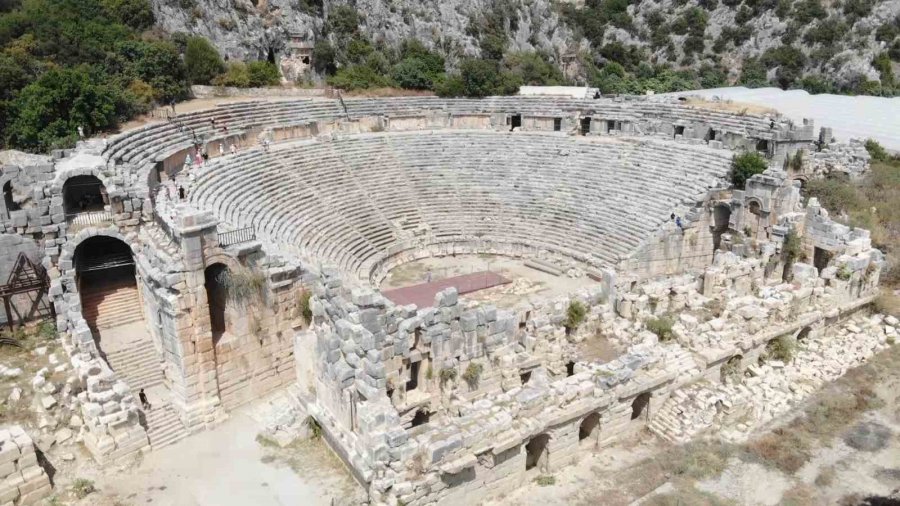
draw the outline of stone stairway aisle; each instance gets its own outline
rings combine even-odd
[[[167,403],[154,403],[151,398],[152,409],[144,411],[147,424],[149,440],[152,450],[156,450],[174,443],[186,437],[189,433],[177,415],[174,409]]]
[[[90,327],[96,330],[113,328],[142,320],[143,316],[137,289],[133,281],[114,284],[83,293],[82,297],[83,315]]]
[[[107,353],[106,358],[107,362],[120,378],[126,382],[136,395],[142,387],[146,389],[161,384],[164,378],[159,360],[159,356],[150,338],[133,342],[128,345]]]

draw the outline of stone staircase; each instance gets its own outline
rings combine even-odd
[[[164,378],[160,363],[159,356],[150,338],[131,343],[117,350],[106,353],[107,362],[120,378],[126,382],[135,394],[142,388],[147,389],[162,383]]]
[[[174,409],[167,403],[154,403],[152,397],[150,401],[153,406],[151,410],[145,410],[144,413],[146,418],[149,441],[152,449],[156,450],[174,443],[186,437],[189,433],[177,415]]]
[[[95,330],[107,329],[140,321],[143,317],[140,301],[136,285],[132,281],[117,283],[87,291],[82,296],[83,315],[89,326]]]

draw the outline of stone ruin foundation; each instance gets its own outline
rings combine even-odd
[[[806,122],[702,110],[660,99],[634,98],[583,100],[554,97],[494,97],[482,100],[413,98],[249,101],[186,114],[101,141],[90,140],[29,165],[3,167],[5,258],[21,252],[36,256],[48,273],[59,335],[72,363],[68,405],[81,412],[85,446],[102,465],[168,444],[224,420],[231,409],[278,389],[290,404],[273,416],[271,434],[282,443],[307,434],[309,419],[320,427],[324,438],[376,504],[466,504],[493,497],[572,463],[584,450],[602,447],[645,427],[666,440],[681,442],[711,428],[736,441],[835,377],[887,346],[897,334],[897,320],[869,314],[884,260],[866,231],[835,223],[815,200],[801,204],[800,180],[832,171],[863,173],[869,159],[860,143],[838,144]],[[438,293],[430,307],[397,306],[374,289],[393,268],[416,259],[460,254],[504,255],[551,276],[589,278],[593,284],[564,296],[544,298],[530,291],[525,302],[506,309],[461,298],[453,287]],[[133,309],[116,317],[145,327],[138,367],[105,351],[103,312],[90,302],[86,272],[126,267],[121,290]],[[726,181],[732,155],[739,150],[758,150],[768,158],[770,168],[736,191]],[[17,452],[11,461],[16,494],[23,498],[44,489],[35,470],[23,491],[25,442],[10,428]],[[145,384],[163,389],[159,418],[147,417],[135,397]],[[611,344],[615,357],[594,360],[582,347],[600,338]],[[798,350],[788,363],[772,357],[771,342],[787,338]],[[113,260],[89,253],[96,242],[123,245]],[[73,178],[89,183],[81,202],[70,202]],[[797,150],[808,154],[800,168],[785,164]],[[202,149],[212,156],[201,168],[189,161]],[[227,130],[212,126],[211,118],[230,122]]]

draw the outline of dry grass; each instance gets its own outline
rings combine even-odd
[[[809,461],[812,449],[812,440],[800,431],[787,428],[779,428],[748,443],[747,448],[749,454],[758,459],[764,464],[778,469],[790,475],[794,474]]]
[[[772,108],[746,103],[728,100],[724,101],[715,101],[697,97],[690,97],[684,103],[691,106],[704,109],[728,112],[745,115],[772,116],[779,116],[778,111]]]
[[[414,90],[388,87],[382,88],[362,89],[342,92],[343,97],[364,97],[373,98],[394,97],[417,96],[434,96],[433,92],[425,90]]]

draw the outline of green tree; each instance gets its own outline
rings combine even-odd
[[[391,86],[393,83],[389,77],[380,74],[370,67],[366,65],[350,65],[350,66],[339,69],[336,74],[328,79],[328,83],[333,86],[346,90],[365,89]]]
[[[100,69],[84,65],[73,68],[51,69],[34,82],[23,88],[11,105],[12,112],[7,134],[10,145],[33,150],[46,150],[56,147],[69,146],[75,141],[77,129],[80,125],[89,133],[115,127],[121,119],[128,116],[134,106],[120,90],[110,83],[106,75]]]
[[[312,56],[314,69],[321,74],[332,75],[336,72],[336,55],[333,45],[326,39],[322,39],[317,41],[313,49]]]
[[[155,20],[151,5],[148,0],[102,0],[103,5],[111,17],[119,22],[136,30],[145,30],[150,28],[154,25]]]
[[[756,174],[759,174],[765,171],[767,167],[767,162],[759,153],[747,151],[733,157],[731,169],[731,179],[735,189],[741,190],[745,189],[746,181]]]
[[[240,87],[245,88],[251,86],[251,80],[247,65],[242,62],[230,62],[223,73],[218,75],[210,81],[212,85],[219,86]]]
[[[508,71],[518,76],[524,85],[561,85],[565,83],[565,78],[560,70],[557,66],[550,62],[546,56],[536,52],[514,52],[506,55],[503,61],[503,65]]]
[[[462,81],[463,91],[463,95],[470,97],[483,97],[495,94],[500,86],[500,75],[499,66],[496,62],[487,60],[469,58],[462,61],[460,65],[460,76]]]
[[[112,55],[107,68],[113,65],[117,74],[122,74],[128,81],[139,80],[152,87],[152,99],[158,102],[167,102],[173,99],[182,99],[188,97],[188,92],[185,66],[174,44],[166,41],[143,41],[134,40],[118,43],[115,48],[116,54]]]
[[[210,44],[208,40],[202,37],[190,37],[187,42],[184,59],[188,78],[191,83],[196,84],[208,84],[217,76],[225,71],[225,66],[223,61],[217,50]]]
[[[418,58],[406,58],[392,68],[392,78],[400,87],[408,89],[432,89],[437,75],[433,73],[426,62]]]

